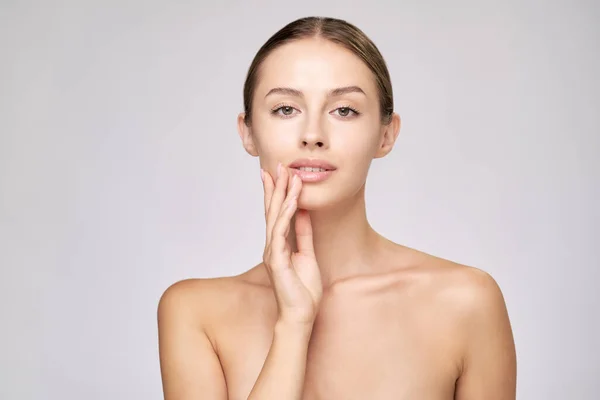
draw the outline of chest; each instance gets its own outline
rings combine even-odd
[[[364,325],[357,319],[345,326],[324,326],[314,332],[308,350],[305,384],[305,400],[345,399],[438,399],[452,399],[457,372],[453,358],[443,340],[439,340],[434,336],[418,329],[399,329],[392,324]]]
[[[308,348],[305,379],[304,400],[363,399],[408,399],[433,400],[452,399],[457,375],[457,354],[448,336],[450,327],[445,325],[432,315],[395,308],[391,314],[386,306],[380,303],[379,307],[324,307],[315,323]],[[240,328],[228,331],[227,346],[221,346],[220,356],[231,399],[245,399],[261,371],[270,347],[274,320],[263,315],[262,321],[238,321]]]

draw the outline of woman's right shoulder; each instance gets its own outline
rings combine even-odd
[[[222,329],[231,317],[232,304],[239,301],[249,289],[238,277],[222,277],[218,278],[186,279],[172,284],[165,289],[158,303],[158,339],[161,371],[165,398],[173,399],[192,398],[227,398],[227,388],[218,356]]]
[[[231,278],[227,277],[221,278],[193,278],[177,281],[166,288],[159,299],[158,308],[158,314],[159,320],[163,317],[175,314],[182,318],[206,322],[218,313],[219,305],[223,303],[224,298],[234,283]]]
[[[198,327],[205,328],[207,324],[218,323],[219,319],[225,317],[226,313],[234,303],[241,303],[259,287],[263,286],[260,268],[256,267],[242,274],[233,276],[209,278],[193,278],[177,281],[166,288],[160,298],[158,305],[158,317],[176,315],[180,318],[196,322],[203,325]]]

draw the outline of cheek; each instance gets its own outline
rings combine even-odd
[[[268,129],[260,128],[256,128],[253,132],[254,138],[254,142],[260,157],[266,159],[277,157],[286,146],[285,142],[285,138],[281,135],[276,134]]]
[[[260,155],[266,157],[280,155],[282,151],[296,145],[297,137],[297,124],[290,123],[289,121],[280,121],[265,117],[258,118],[253,130],[254,140]]]
[[[336,132],[331,143],[334,152],[342,151],[343,156],[345,160],[349,160],[353,163],[368,164],[374,157],[379,146],[379,136],[378,132],[379,128],[375,127],[371,124],[359,124],[346,130]]]
[[[294,135],[282,131],[282,127],[278,127],[277,124],[265,124],[261,125],[257,125],[253,131],[254,139],[254,143],[257,151],[261,166],[274,177],[276,172],[278,162],[285,162],[296,158],[298,146]]]
[[[342,151],[340,154],[342,163],[340,166],[343,171],[343,179],[347,185],[358,188],[365,183],[370,166],[376,152],[378,145],[376,136],[371,134],[366,134],[364,133],[352,141],[346,141],[339,147]]]

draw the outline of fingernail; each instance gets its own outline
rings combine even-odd
[[[278,179],[281,174],[281,163],[279,162],[277,166],[277,177]]]
[[[264,172],[264,171],[261,167],[260,171],[261,179],[264,184],[265,179]]]

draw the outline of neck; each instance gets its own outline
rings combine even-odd
[[[338,281],[354,276],[368,273],[372,268],[383,238],[374,231],[367,219],[363,187],[354,198],[350,199],[344,204],[337,204],[335,208],[324,210],[310,211],[313,234],[313,243],[316,257],[321,273],[323,286],[326,288]],[[295,251],[295,230],[291,226],[290,233],[290,241]]]

